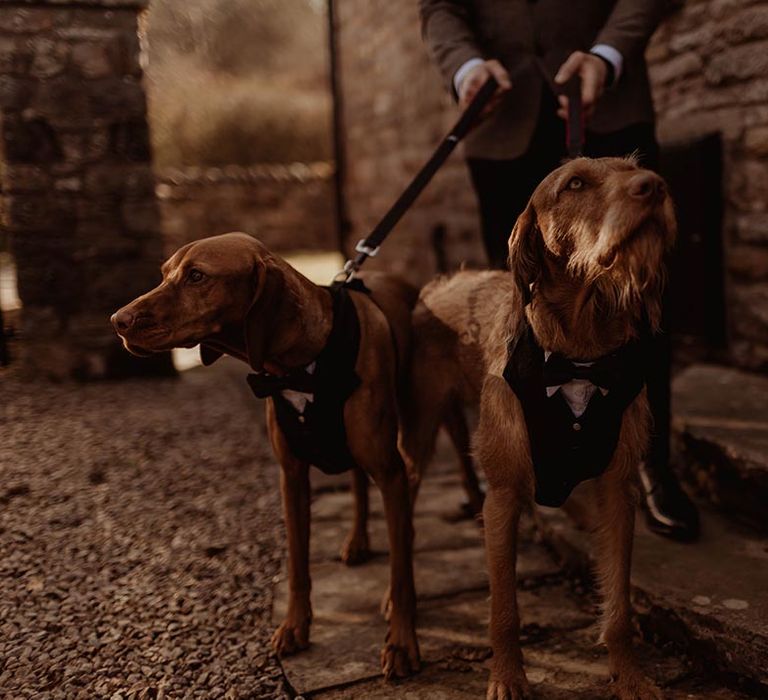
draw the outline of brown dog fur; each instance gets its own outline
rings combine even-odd
[[[248,363],[253,370],[281,374],[311,363],[323,348],[332,325],[331,296],[247,234],[233,233],[200,240],[182,247],[162,266],[163,282],[116,313],[112,319],[128,350],[139,355],[200,344],[203,363],[209,364],[225,353]],[[363,558],[367,550],[367,481],[370,476],[382,491],[390,545],[390,601],[389,627],[380,660],[386,677],[405,676],[419,668],[419,651],[415,631],[415,596],[412,562],[412,526],[408,478],[397,446],[398,418],[399,366],[408,355],[411,310],[416,299],[416,290],[381,273],[364,276],[376,302],[363,293],[352,294],[360,323],[361,337],[356,369],[362,383],[345,403],[344,417],[349,449],[359,468],[353,472],[358,515],[342,556],[348,559]],[[273,635],[274,650],[282,656],[308,647],[311,616],[309,558],[310,506],[309,464],[294,458],[276,421],[272,399],[267,402],[268,433],[281,468],[281,488],[288,547],[289,604],[286,618]]]
[[[639,168],[632,159],[576,159],[557,169],[539,185],[509,238],[511,272],[463,272],[424,287],[414,314],[412,377],[409,412],[404,421],[403,450],[412,475],[421,476],[433,446],[435,434],[444,415],[459,404],[480,403],[480,423],[474,440],[476,457],[486,474],[488,489],[483,511],[491,596],[490,636],[493,653],[488,700],[515,700],[530,696],[520,648],[515,565],[517,528],[521,513],[533,505],[534,480],[527,431],[520,403],[502,375],[507,359],[508,342],[520,333],[525,314],[541,347],[579,360],[601,357],[637,337],[645,317],[655,331],[660,321],[663,255],[675,236],[674,212],[660,177]],[[624,412],[617,448],[605,473],[595,481],[599,572],[604,601],[601,638],[607,643],[615,693],[622,700],[659,699],[659,689],[639,671],[633,651],[629,593],[630,564],[636,495],[634,486],[637,461],[648,445],[649,409],[644,390]]]

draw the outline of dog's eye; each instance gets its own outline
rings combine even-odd
[[[198,269],[192,268],[188,273],[187,278],[188,282],[193,284],[201,282],[205,278],[205,274]]]
[[[572,190],[579,190],[583,188],[585,183],[583,179],[579,177],[572,177],[568,182],[565,189]]]

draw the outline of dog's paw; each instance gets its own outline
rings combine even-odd
[[[352,534],[347,539],[343,545],[340,553],[341,561],[348,566],[354,566],[364,563],[370,559],[372,554],[367,536],[361,537]]]
[[[489,681],[486,698],[486,700],[528,700],[531,696],[531,692],[530,687],[524,673],[504,680],[492,677]]]
[[[309,630],[310,624],[309,619],[305,619],[297,624],[288,620],[284,621],[274,632],[271,639],[271,644],[273,649],[278,657],[282,657],[287,656],[308,648],[309,644]]]
[[[406,677],[419,671],[420,665],[420,656],[417,644],[414,637],[412,642],[404,646],[397,645],[390,643],[386,643],[381,652],[381,658],[382,672],[387,680]]]
[[[639,671],[634,672],[623,673],[612,681],[613,689],[613,695],[620,700],[664,700],[663,694],[656,684]]]

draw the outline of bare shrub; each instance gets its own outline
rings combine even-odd
[[[147,36],[149,114],[155,158],[158,167],[198,165],[247,164],[258,162],[315,161],[330,158],[330,97],[328,93],[325,20],[320,3],[307,0],[159,0],[151,6]]]

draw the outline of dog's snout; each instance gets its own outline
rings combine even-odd
[[[662,197],[666,193],[666,188],[664,182],[661,177],[651,172],[644,172],[635,175],[630,179],[628,189],[630,196],[636,199],[648,201]]]
[[[134,323],[135,316],[128,308],[122,308],[110,317],[111,323],[118,333],[122,333],[128,331]]]

